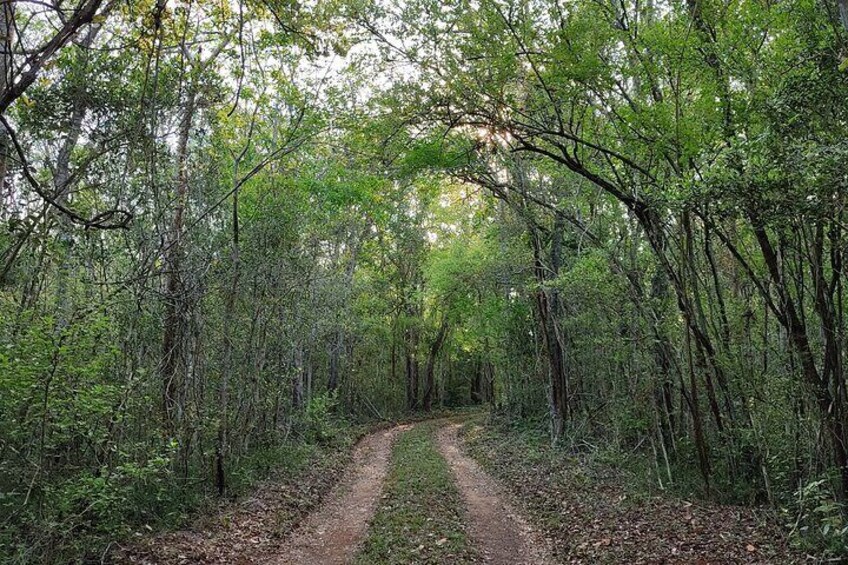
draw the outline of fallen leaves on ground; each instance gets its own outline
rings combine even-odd
[[[178,565],[192,563],[245,565],[257,562],[261,557],[278,553],[286,536],[322,499],[335,483],[350,460],[350,446],[340,446],[316,450],[296,472],[280,473],[257,487],[250,496],[236,502],[223,501],[212,511],[197,518],[190,529],[151,536],[140,536],[137,542],[116,552],[112,558],[112,562],[148,565]]]
[[[682,500],[671,496],[646,495],[633,497],[616,473],[597,473],[578,459],[549,449],[542,444],[529,444],[495,428],[480,429],[477,425],[466,434],[467,449],[488,470],[503,481],[543,530],[553,546],[556,558],[564,563],[691,564],[765,563],[785,565],[804,562],[804,556],[793,552],[787,545],[780,529],[766,513],[756,509]]]

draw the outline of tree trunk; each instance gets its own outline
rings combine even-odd
[[[659,422],[662,440],[666,451],[675,451],[675,437],[677,432],[676,425],[677,421],[673,404],[674,370],[672,363],[673,355],[670,345],[660,329],[658,321],[664,317],[662,313],[651,323],[654,336],[653,343],[653,359],[659,371],[659,383],[655,390],[657,410],[659,414]],[[663,268],[657,268],[652,279],[650,295],[652,302],[661,304],[653,307],[662,308],[662,304],[668,299],[668,278]]]
[[[304,359],[303,348],[297,343],[294,348],[294,373],[292,379],[292,408],[297,409],[302,408],[304,403]]]
[[[449,326],[447,320],[443,318],[436,337],[430,348],[425,371],[425,385],[423,397],[423,409],[428,412],[432,410],[432,404],[435,393],[435,365],[438,354],[444,344],[447,337]]]
[[[340,363],[341,353],[344,347],[344,338],[342,329],[337,328],[334,337],[334,341],[330,346],[329,357],[328,382],[327,386],[328,392],[333,393],[338,387],[339,381]]]
[[[72,15],[64,20],[62,27],[36,52],[29,54],[24,72],[18,74],[17,80],[7,81],[4,88],[0,93],[0,115],[5,114],[9,107],[35,82],[44,66],[52,59],[55,54],[74,38],[78,30],[92,22],[103,0],[86,0],[77,9],[72,11]],[[13,14],[12,1],[5,1],[1,4],[10,8],[5,17]],[[6,69],[8,75],[12,70]]]
[[[787,332],[793,347],[801,363],[801,369],[804,379],[814,392],[823,422],[828,432],[833,448],[834,462],[840,474],[840,495],[844,499],[848,493],[848,438],[843,420],[844,415],[831,393],[827,383],[820,374],[815,362],[811,346],[808,339],[805,325],[798,313],[799,311],[785,284],[780,268],[777,253],[762,223],[754,212],[749,212],[752,226],[772,282],[777,292],[779,301],[778,310],[778,319]]]
[[[558,274],[561,263],[561,245],[564,223],[562,216],[557,214],[552,235],[551,250],[551,265],[547,269],[542,259],[542,245],[538,229],[531,227],[531,238],[533,246],[535,266],[534,270],[537,282],[541,287],[536,293],[536,302],[539,324],[547,350],[550,391],[549,396],[552,440],[555,444],[561,437],[565,423],[570,417],[568,391],[569,384],[565,368],[565,357],[557,320],[560,307],[558,290],[544,288],[547,280],[555,278]]]
[[[236,188],[233,192],[233,202],[232,215],[233,235],[231,251],[232,271],[231,287],[226,297],[224,317],[224,362],[219,387],[219,407],[220,411],[216,447],[216,486],[219,497],[223,495],[226,489],[225,458],[228,450],[229,420],[229,381],[231,373],[235,370],[234,355],[235,327],[235,312],[236,300],[239,291],[240,273],[240,263],[239,220],[238,159],[234,167],[233,182]]]
[[[0,4],[0,44],[0,92],[6,92],[12,87],[14,80],[13,74],[15,29],[15,3],[10,1],[5,1]],[[5,191],[6,180],[11,147],[11,142],[8,132],[3,129],[0,133],[0,191]]]
[[[189,85],[180,122],[177,149],[176,207],[171,222],[170,231],[165,260],[166,274],[164,331],[162,350],[162,360],[160,372],[163,385],[163,418],[165,431],[168,435],[173,432],[175,423],[180,417],[180,364],[183,358],[184,338],[184,287],[181,271],[182,267],[184,218],[189,186],[189,159],[188,142],[196,105],[196,92],[193,85]]]
[[[709,496],[711,471],[709,450],[704,432],[700,411],[697,376],[692,347],[692,321],[687,318],[685,328],[685,349],[689,376],[690,394],[691,398],[690,407],[693,423],[693,431],[700,469],[704,480],[707,493]],[[691,230],[690,215],[689,211],[684,211],[681,224],[684,230],[684,239],[683,246],[684,264],[692,266],[693,247]],[[687,288],[686,281],[688,277],[687,269],[683,269],[681,279],[681,293],[686,297]],[[689,316],[693,313],[688,309],[684,312],[684,316]]]
[[[419,370],[416,352],[417,348],[417,333],[412,329],[406,329],[406,351],[405,355],[406,367],[406,388],[407,410],[415,410],[418,406],[418,376]]]
[[[475,362],[471,386],[470,399],[473,404],[481,404],[483,401],[483,382],[484,378],[483,374],[484,368],[484,361],[478,357]]]

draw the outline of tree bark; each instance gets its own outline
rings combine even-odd
[[[435,365],[437,357],[446,340],[448,332],[449,325],[446,318],[443,318],[436,336],[430,348],[425,371],[425,384],[423,398],[423,409],[428,412],[431,412],[433,400],[435,393]]]
[[[551,245],[551,265],[547,268],[542,259],[542,243],[538,229],[531,226],[531,237],[534,255],[534,273],[540,288],[536,293],[536,307],[539,318],[539,326],[547,349],[549,380],[549,400],[552,440],[555,444],[561,437],[565,424],[570,417],[569,385],[565,367],[565,357],[557,319],[560,307],[558,290],[546,288],[547,280],[557,277],[561,263],[561,242],[564,226],[561,214],[557,214],[555,219]]]
[[[184,286],[182,276],[182,268],[184,217],[188,197],[189,183],[189,154],[188,143],[196,106],[196,92],[193,84],[190,84],[186,93],[179,129],[177,149],[176,207],[171,222],[165,260],[166,272],[164,329],[162,351],[162,360],[160,372],[163,385],[163,420],[166,433],[172,433],[175,421],[179,419],[180,405],[179,393],[180,389],[180,365],[183,356],[184,342]]]
[[[419,370],[419,366],[417,358],[418,338],[417,331],[413,328],[407,328],[405,331],[405,340],[406,388],[407,409],[411,411],[418,407]]]
[[[229,383],[230,375],[235,369],[234,358],[235,322],[235,314],[236,298],[239,292],[240,270],[240,256],[238,206],[238,187],[233,191],[233,209],[232,213],[233,235],[231,252],[232,268],[232,276],[231,285],[225,302],[224,325],[224,362],[220,380],[219,397],[219,407],[220,411],[216,447],[216,486],[219,497],[223,495],[226,489],[225,458],[228,450],[229,420]]]
[[[711,471],[709,449],[703,429],[703,425],[700,411],[697,376],[692,349],[692,324],[688,319],[685,328],[685,350],[689,375],[690,393],[691,398],[690,407],[693,423],[693,431],[700,469],[708,495],[710,491],[710,485]],[[683,254],[688,265],[693,251],[689,212],[684,210],[682,221],[684,228],[684,239]],[[683,294],[687,291],[686,282],[686,275],[681,280]],[[684,312],[684,316],[691,315],[691,312]]]
[[[0,5],[0,45],[0,89],[4,93],[10,90],[14,82],[14,56],[15,26],[15,3],[10,1],[3,1]],[[0,134],[0,191],[5,191],[6,180],[11,147],[11,143],[8,132],[4,129]]]

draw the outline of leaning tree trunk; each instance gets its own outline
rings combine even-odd
[[[791,344],[800,361],[802,375],[808,386],[813,390],[823,423],[829,435],[833,450],[834,463],[840,473],[840,498],[845,499],[848,494],[848,433],[844,420],[844,410],[841,400],[842,396],[836,396],[831,392],[828,381],[829,373],[821,374],[816,364],[811,344],[807,335],[806,326],[800,314],[803,297],[799,297],[798,306],[790,293],[781,270],[777,252],[767,232],[764,224],[755,212],[749,210],[748,215],[771,281],[777,292],[778,302],[775,306],[778,320],[787,332]],[[829,326],[827,310],[820,306],[819,315],[824,315],[822,322],[825,327]],[[821,288],[828,282],[820,280],[815,283]],[[815,275],[820,278],[822,269],[818,269]],[[825,335],[826,339],[833,339],[833,335]],[[824,367],[830,372],[830,363]]]
[[[687,317],[692,315],[691,309],[684,309],[683,313],[686,323],[684,327],[685,335],[685,348],[690,388],[690,409],[693,425],[693,431],[699,466],[708,495],[710,491],[711,467],[710,461],[709,447],[704,433],[699,401],[699,387],[692,348],[693,322]],[[686,296],[687,288],[687,280],[691,274],[694,279],[695,274],[690,272],[692,267],[693,251],[690,216],[689,211],[684,211],[681,223],[684,229],[684,237],[682,253],[684,257],[683,265],[688,265],[689,269],[685,268],[681,270],[681,295]]]
[[[29,88],[40,76],[43,69],[47,67],[57,53],[76,37],[77,32],[94,20],[103,0],[86,0],[62,22],[62,27],[56,30],[53,34],[38,50],[28,54],[25,72],[18,73],[17,79],[6,83],[0,94],[0,115],[4,115],[12,104],[26,92]],[[14,12],[12,6],[15,2],[4,0],[1,4],[9,9],[2,10],[6,19],[6,25],[14,26]],[[11,69],[6,68],[6,76],[10,75]],[[7,35],[7,40],[11,42],[11,38]],[[106,9],[100,15],[105,15]]]

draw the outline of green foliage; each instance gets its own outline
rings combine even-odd
[[[845,522],[845,506],[835,499],[835,494],[829,486],[830,479],[824,478],[804,484],[796,491],[792,505],[783,509],[783,515],[792,522],[787,524],[793,543],[805,548],[826,548],[828,555],[841,556],[848,550],[848,526]]]
[[[69,538],[75,529],[81,529],[91,536],[119,536],[128,534],[131,524],[143,523],[163,518],[175,524],[182,513],[174,497],[172,465],[177,446],[171,445],[168,450],[141,463],[132,460],[125,454],[119,454],[119,461],[124,460],[111,468],[105,467],[94,473],[86,473],[46,490],[46,496],[55,503],[55,510],[58,522],[69,529],[58,532],[61,537]]]
[[[341,439],[345,423],[339,411],[339,402],[337,394],[328,392],[310,398],[306,405],[302,415],[302,421],[303,433],[308,441],[328,444],[332,444]]]

